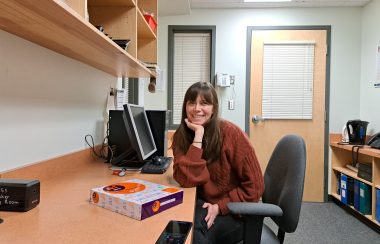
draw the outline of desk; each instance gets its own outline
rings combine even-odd
[[[4,221],[0,226],[0,243],[25,244],[43,244],[60,243],[74,244],[79,243],[83,244],[88,243],[94,244],[99,243],[125,244],[129,243],[148,244],[154,244],[169,220],[183,220],[192,222],[195,204],[195,188],[184,188],[184,199],[183,203],[142,221],[136,220],[89,203],[90,189],[96,187],[136,178],[166,185],[179,186],[172,178],[172,166],[164,175],[157,175],[141,174],[137,172],[128,172],[125,177],[114,176],[108,165],[99,160],[94,160],[89,157],[81,158],[81,162],[74,168],[63,166],[63,172],[57,174],[50,170],[53,177],[41,177],[41,202],[37,207],[27,212],[0,212],[0,216]],[[2,177],[10,178],[16,175],[3,173]],[[65,164],[73,164],[77,163],[71,159]],[[191,232],[186,241],[191,244]],[[20,172],[21,177],[25,179],[25,174]],[[67,160],[60,158],[61,163]]]

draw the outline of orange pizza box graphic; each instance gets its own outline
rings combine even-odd
[[[137,179],[129,180],[114,184],[91,189],[90,202],[99,206],[138,220],[142,220],[166,210],[183,202],[183,190],[175,187],[171,187]]]

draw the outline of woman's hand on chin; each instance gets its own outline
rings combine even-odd
[[[204,127],[202,125],[198,125],[191,122],[186,118],[185,121],[186,124],[188,128],[189,128],[195,132],[197,135],[197,133],[201,133],[203,136],[204,131]]]

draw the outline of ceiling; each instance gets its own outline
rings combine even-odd
[[[244,3],[243,0],[159,0],[159,6],[158,13],[160,16],[175,15],[183,15],[190,14],[191,9],[215,9],[222,8],[226,9],[231,8],[275,8],[288,7],[292,8],[305,7],[360,7],[365,5],[372,0],[294,0],[291,2],[281,2],[273,3],[275,2],[261,3]]]

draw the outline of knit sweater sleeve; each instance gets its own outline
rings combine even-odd
[[[264,182],[261,169],[254,150],[246,134],[240,130],[235,131],[235,135],[233,136],[229,146],[231,149],[231,165],[236,175],[239,182],[238,186],[234,188],[223,198],[218,201],[218,204],[222,215],[230,213],[227,207],[227,203],[232,202],[258,202],[264,191]]]
[[[209,181],[210,177],[209,172],[206,165],[206,161],[202,157],[203,150],[197,147],[190,145],[190,146],[186,154],[185,154],[174,148],[173,149],[174,162],[173,167],[174,171],[173,175],[175,180],[183,187],[193,187],[197,186],[202,185]]]

